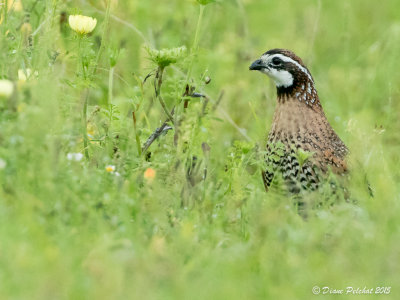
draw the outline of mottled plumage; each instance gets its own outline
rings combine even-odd
[[[299,57],[289,50],[279,49],[273,49],[264,54],[250,66],[250,70],[258,70],[266,74],[275,81],[277,88],[277,103],[270,132],[268,138],[266,161],[268,169],[263,172],[264,183],[267,190],[275,176],[281,173],[291,192],[298,192],[302,189],[316,189],[322,177],[330,168],[335,174],[344,174],[347,169],[345,159],[348,149],[330,125],[323,111],[314,83],[312,76]]]

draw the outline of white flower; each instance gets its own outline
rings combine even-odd
[[[71,161],[81,161],[83,157],[83,154],[81,153],[68,153],[67,155],[67,159]]]
[[[97,19],[86,16],[80,15],[70,15],[69,18],[69,24],[71,28],[75,31],[80,34],[87,34],[93,31],[96,26],[97,22]]]
[[[14,85],[12,81],[5,79],[0,79],[0,97],[9,98],[13,93],[14,89]]]
[[[28,79],[26,78],[29,77],[30,73],[30,69],[28,73],[28,69],[27,68],[26,73],[26,75],[24,71],[25,70],[19,69],[18,72],[18,80],[24,82]],[[29,75],[28,74],[29,72]]]
[[[18,80],[21,82],[25,82],[33,75],[38,76],[38,72],[36,71],[32,74],[32,70],[28,68],[24,70],[23,69],[19,69],[18,72]]]

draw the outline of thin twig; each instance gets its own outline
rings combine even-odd
[[[156,99],[158,99],[165,113],[168,117],[169,120],[173,123],[174,123],[173,117],[172,116],[168,110],[168,109],[161,95],[161,88],[163,75],[164,69],[163,67],[158,67],[154,81],[155,95]]]
[[[145,154],[150,145],[163,133],[173,128],[167,124],[171,120],[168,117],[160,127],[156,129],[153,133],[147,140],[143,146],[142,149],[142,154]],[[185,90],[185,91],[182,96],[182,98],[183,98],[189,95],[189,85],[186,85]],[[171,110],[170,115],[173,116],[175,111],[175,107]],[[175,130],[177,130],[177,128],[175,125]]]
[[[222,108],[218,107],[218,109],[223,116],[234,128],[238,130],[238,132],[244,136],[248,141],[252,141],[252,139],[246,134],[244,129],[239,127],[232,119],[228,113]],[[186,75],[181,69],[175,66],[172,66],[172,68],[176,71],[181,74],[182,77],[185,77]],[[218,103],[211,98],[206,94],[205,96],[207,96],[213,104],[218,106]]]
[[[146,141],[142,148],[142,154],[145,154],[148,149],[151,145],[162,133],[166,132],[171,129],[172,129],[172,127],[168,125],[169,119],[166,119],[163,124],[154,131]],[[174,114],[174,109],[171,109],[173,110],[169,113],[172,115]]]
[[[144,144],[142,148],[142,154],[145,154],[148,149],[155,140],[164,133],[168,131],[169,130],[173,129],[172,127],[168,125],[169,119],[166,119],[163,124],[154,131],[147,140]],[[197,98],[201,97],[204,98],[204,102],[202,110],[200,117],[204,116],[207,104],[210,102],[214,103],[212,110],[215,110],[220,102],[224,94],[223,90],[219,96],[217,100],[217,101],[212,100],[207,96],[202,94],[196,93],[194,93],[190,95],[187,94],[189,90],[187,85],[187,87],[183,96],[184,97],[188,96],[192,97]],[[174,107],[170,113],[172,116],[174,113],[175,109]]]

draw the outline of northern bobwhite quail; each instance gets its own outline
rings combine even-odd
[[[277,89],[277,103],[270,132],[268,138],[266,159],[267,163],[267,169],[261,173],[267,191],[276,174],[281,173],[290,191],[296,193],[302,190],[311,190],[316,189],[323,175],[327,173],[329,169],[335,174],[344,174],[347,170],[345,159],[348,150],[346,146],[331,127],[323,111],[311,74],[300,58],[291,51],[284,49],[273,49],[268,51],[250,65],[250,70],[257,70],[267,75],[275,82]]]

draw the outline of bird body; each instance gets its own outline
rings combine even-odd
[[[314,83],[312,76],[299,57],[289,50],[281,49],[273,49],[264,54],[250,66],[250,70],[258,70],[266,74],[275,81],[277,89],[277,103],[270,132],[268,138],[266,158],[267,168],[263,173],[264,184],[267,190],[277,173],[281,173],[291,192],[298,192],[302,189],[316,189],[321,179],[321,175],[326,174],[329,169],[335,174],[344,174],[347,169],[345,159],[348,149],[330,125],[323,111]]]

